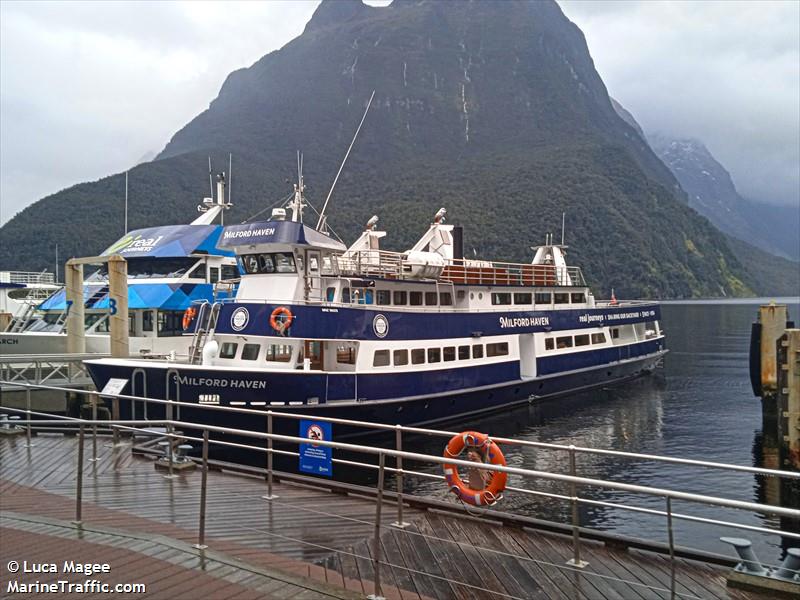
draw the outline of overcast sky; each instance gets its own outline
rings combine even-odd
[[[209,105],[229,71],[248,65],[300,34],[317,5],[318,0],[279,2],[16,2],[0,0],[0,224],[39,198],[79,182],[118,172],[161,150],[172,134]],[[743,195],[777,203],[800,203],[800,2],[689,2],[561,0],[563,11],[584,30],[594,61],[611,94],[632,112],[646,131],[700,138],[729,170]]]

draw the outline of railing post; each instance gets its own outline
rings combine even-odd
[[[96,462],[98,461],[97,454],[97,410],[98,396],[92,393],[89,397],[92,405],[92,435],[93,433],[92,441],[92,458],[88,460],[93,463],[93,469],[96,475]]]
[[[34,446],[31,442],[31,437],[32,433],[31,428],[31,388],[27,386],[26,391],[26,417],[27,421],[26,434],[27,441],[25,447],[30,448]]]
[[[208,547],[205,544],[205,527],[206,515],[207,493],[208,455],[209,435],[208,428],[203,431],[201,486],[200,512],[199,521],[198,543],[194,547],[202,550]]]
[[[674,542],[673,523],[672,518],[671,497],[667,496],[666,501],[667,522],[668,530],[668,536],[670,560],[670,598],[675,599],[675,590],[676,586],[675,577],[675,563]]]
[[[404,489],[403,480],[403,461],[401,456],[396,457],[396,473],[397,495],[397,521],[392,524],[395,527],[404,528],[410,525],[403,520],[403,493]],[[396,449],[398,452],[402,451],[402,425],[396,424]]]
[[[263,496],[264,499],[271,500],[278,498],[279,497],[273,494],[273,441],[271,435],[273,432],[273,415],[270,409],[267,413],[267,434],[271,436],[267,440],[267,481],[268,491],[267,495]]]
[[[82,422],[79,427],[78,451],[76,485],[76,516],[74,524],[78,525],[82,524],[82,492],[83,474],[84,452],[84,441],[85,437],[84,426]]]
[[[115,396],[112,400],[112,421],[117,422],[120,420],[120,416],[119,397]],[[119,446],[119,430],[117,424],[112,427],[113,436],[112,440],[113,446]]]
[[[579,568],[583,568],[589,564],[585,561],[581,560],[580,549],[579,512],[579,507],[577,495],[577,486],[574,482],[570,482],[570,493],[572,509],[573,550],[573,558],[566,562],[568,565]],[[576,466],[575,449],[574,445],[569,445],[569,456],[570,476],[576,477]]]
[[[367,597],[372,600],[378,600],[383,598],[380,577],[380,568],[381,550],[380,537],[381,517],[384,485],[385,469],[385,456],[382,451],[379,455],[379,467],[376,500],[375,527],[372,552],[374,575],[374,593]]]

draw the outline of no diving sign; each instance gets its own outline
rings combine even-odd
[[[331,423],[306,420],[300,420],[300,427],[299,436],[310,441],[300,444],[299,468],[301,472],[332,477],[332,448],[315,444],[316,441],[332,441],[332,428]]]

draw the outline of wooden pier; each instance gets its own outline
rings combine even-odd
[[[172,480],[154,468],[152,457],[133,455],[130,446],[112,447],[108,437],[98,438],[98,461],[84,464],[81,524],[75,525],[77,437],[41,433],[28,448],[25,436],[0,437],[0,581],[3,595],[12,575],[7,572],[7,562],[109,562],[112,572],[93,577],[108,583],[145,583],[148,589],[141,598],[360,598],[373,593],[376,501],[352,486],[331,489],[299,476],[279,478],[272,491],[276,498],[267,501],[264,476],[213,470],[208,473],[205,549],[196,549],[200,503],[200,470],[177,473]],[[570,537],[526,527],[513,527],[415,501],[405,509],[406,529],[391,526],[396,517],[392,494],[387,494],[380,529],[381,594],[386,598],[442,599],[507,598],[620,600],[671,598],[671,564],[669,557],[640,550],[615,548],[601,542],[581,540],[582,558],[590,564],[582,570],[565,564],[573,556]],[[676,558],[674,598],[757,599],[765,596],[725,587],[726,567]],[[55,574],[15,574],[17,582],[54,581]],[[85,576],[71,575],[78,582]]]

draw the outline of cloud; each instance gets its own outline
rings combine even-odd
[[[673,136],[699,138],[731,173],[738,189],[747,197],[782,204],[800,204],[800,2],[656,2],[650,1],[594,2],[559,0],[564,13],[583,30],[593,59],[611,94],[633,114],[645,130]]]

